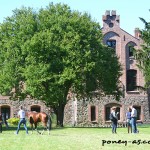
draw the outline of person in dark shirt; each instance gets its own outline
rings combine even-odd
[[[112,118],[114,119],[111,119],[112,125],[112,133],[117,133],[116,130],[117,130],[118,116],[119,112],[116,112],[116,107],[112,107],[111,110]]]

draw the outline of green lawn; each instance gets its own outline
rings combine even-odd
[[[49,136],[46,131],[43,135],[38,135],[35,131],[32,135],[30,129],[29,131],[29,135],[26,135],[25,131],[22,127],[18,135],[13,134],[15,133],[16,127],[12,127],[7,130],[3,128],[4,129],[3,133],[0,133],[0,150],[139,150],[146,150],[150,149],[150,143],[140,144],[136,142],[139,140],[147,142],[150,140],[150,126],[144,127],[140,126],[142,127],[139,127],[140,133],[138,134],[128,134],[126,128],[118,128],[117,130],[117,134],[112,134],[111,132],[111,128],[61,128],[53,129],[51,130],[51,134]],[[119,143],[113,144],[109,142],[115,142],[113,141],[120,142],[121,140],[121,143]],[[104,146],[102,146],[103,141],[108,143],[104,143]],[[124,142],[126,142],[126,147]],[[134,142],[136,143],[131,143]]]

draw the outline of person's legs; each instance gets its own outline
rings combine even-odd
[[[134,118],[134,133],[138,132],[137,131],[136,126],[136,118]]]
[[[26,126],[26,120],[24,118],[23,124],[24,122],[24,127],[25,129],[27,134],[28,134],[28,130]]]
[[[132,132],[135,133],[137,132],[136,123],[136,118],[134,116],[132,119]]]
[[[112,122],[112,133],[116,133],[117,126],[117,122]]]
[[[129,124],[129,125],[131,133],[132,133],[132,127],[131,118]]]
[[[7,129],[9,127],[7,121],[5,119],[5,124]]]
[[[129,128],[129,132],[133,133],[132,132],[132,127],[130,123]]]
[[[135,120],[134,120],[135,132],[136,134],[138,132],[136,122],[136,121],[138,119],[134,118]]]
[[[130,127],[128,122],[127,126],[128,130],[128,134],[129,133]]]
[[[115,127],[114,122],[112,122],[112,133],[114,133]]]
[[[22,124],[22,119],[19,120],[21,121],[19,121],[17,129],[16,134],[18,134],[20,129],[20,125]]]
[[[133,134],[135,129],[134,124],[134,118],[131,118],[131,124],[132,128],[132,132]]]
[[[117,128],[117,122],[114,122],[114,133],[118,133],[116,132]]]

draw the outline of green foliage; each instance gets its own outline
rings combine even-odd
[[[46,101],[46,103],[53,106],[57,106],[60,104],[66,104],[66,98],[69,90],[71,90],[79,95],[84,96],[96,90],[100,91],[100,93],[111,94],[115,95],[119,93],[118,81],[121,74],[120,73],[121,68],[117,58],[113,50],[107,47],[102,44],[102,33],[100,25],[96,22],[92,20],[90,15],[86,13],[81,13],[77,11],[73,11],[66,5],[57,4],[55,5],[51,4],[44,9],[43,8],[36,12],[29,8],[16,9],[11,17],[7,17],[5,21],[1,24],[0,33],[0,62],[1,66],[0,71],[0,93],[14,96],[17,98],[23,99],[27,95]],[[11,92],[12,88],[15,88],[15,92]],[[24,85],[21,85],[23,81]]]
[[[138,66],[142,71],[144,75],[146,83],[145,87],[148,88],[150,87],[150,22],[147,22],[145,19],[141,18],[139,19],[145,24],[145,28],[140,31],[141,33],[141,37],[144,43],[141,45],[141,49],[137,50],[134,50],[135,54],[135,56],[138,62]]]
[[[18,125],[19,121],[19,118],[11,118],[6,121],[11,125]]]
[[[52,127],[53,128],[57,126],[57,117],[55,113],[52,113],[51,115]]]

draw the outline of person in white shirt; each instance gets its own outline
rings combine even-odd
[[[28,134],[28,130],[26,125],[25,112],[26,111],[24,111],[22,106],[20,106],[20,109],[18,113],[18,117],[20,118],[20,121],[19,121],[17,129],[16,134],[18,134],[20,129],[21,124],[24,124],[24,127],[26,131],[26,134]]]
[[[137,126],[136,127],[137,114],[137,110],[133,107],[135,106],[132,106],[130,107],[132,111],[131,112],[131,119],[132,129],[132,133],[138,133]]]

